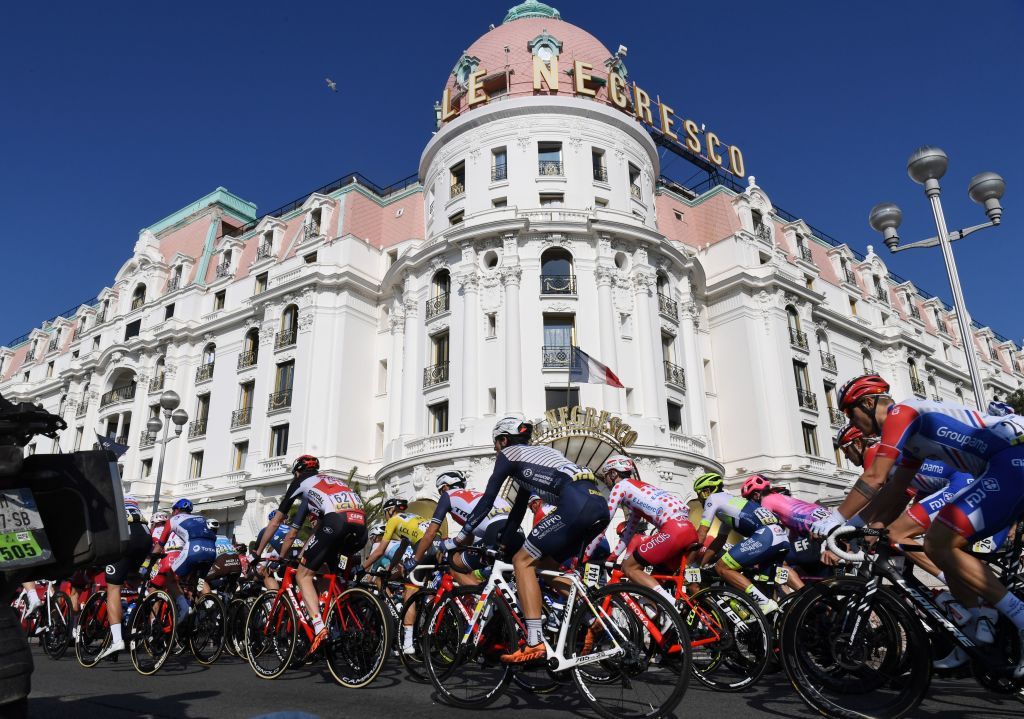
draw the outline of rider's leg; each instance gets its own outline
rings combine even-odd
[[[37,593],[35,581],[28,581],[21,584],[26,593],[27,612],[31,613],[39,607],[41,603]]]
[[[785,563],[782,563],[782,567],[788,570],[788,576],[786,586],[795,591],[798,591],[804,588],[805,584],[797,571]]]
[[[980,596],[1000,609],[999,604],[1010,595],[1005,587],[988,568],[985,563],[963,551],[967,546],[968,540],[943,521],[933,523],[925,537],[925,550],[945,574],[947,579],[962,583],[961,591],[966,591],[975,596]],[[1012,599],[1006,604],[1010,612],[1003,612],[1019,629],[1024,630],[1024,602],[1016,601],[1021,607],[1015,608]]]
[[[300,564],[296,571],[296,581],[302,593],[303,599],[310,616],[313,621],[314,632],[319,633],[323,628],[323,622],[320,615],[319,596],[316,590],[314,581],[315,571],[311,569],[304,564]]]
[[[923,503],[917,502],[897,518],[888,528],[890,541],[895,544],[900,544],[914,546],[921,546],[917,538],[925,532],[932,523]],[[911,551],[904,555],[916,565],[934,576],[938,577],[942,572],[932,559],[927,556],[927,552]],[[951,591],[960,599],[959,595],[951,587]]]

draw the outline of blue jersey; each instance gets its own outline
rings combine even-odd
[[[928,496],[950,487],[956,487],[961,488],[967,484],[973,479],[972,475],[958,470],[947,463],[933,459],[927,459],[922,463],[910,484],[910,489],[918,499]]]
[[[271,548],[276,552],[280,552],[285,538],[289,530],[289,526],[281,525],[278,528],[270,539],[267,546]],[[262,537],[266,530],[266,528],[262,528],[256,538],[257,543],[262,542]]]

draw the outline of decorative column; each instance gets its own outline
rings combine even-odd
[[[402,375],[403,379],[401,408],[401,436],[406,439],[417,433],[417,418],[421,403],[422,391],[422,366],[419,340],[423,329],[418,319],[418,300],[414,297],[411,282],[407,280],[403,300],[405,311],[405,320],[404,355]]]
[[[706,399],[702,358],[699,351],[697,330],[699,329],[699,308],[693,299],[684,299],[680,306],[680,329],[686,376],[686,403],[689,425],[688,430],[691,435],[708,437],[708,429],[705,408]],[[683,297],[690,297],[689,292]]]
[[[501,268],[501,279],[505,289],[505,358],[506,414],[521,414],[523,410],[522,389],[522,348],[520,322],[519,292],[522,270],[517,264]]]
[[[388,414],[385,437],[386,443],[390,446],[399,435],[400,421],[402,414],[402,378],[404,333],[406,324],[404,307],[396,303],[389,319],[389,328],[391,335],[391,350],[388,369]],[[390,452],[388,456],[398,456],[398,452]]]
[[[613,306],[612,287],[614,279],[614,267],[599,264],[595,270],[596,281],[598,290],[598,305],[601,360],[618,373],[618,368],[615,333],[615,311]],[[606,385],[602,385],[602,409],[616,413],[621,411],[621,403],[620,398],[623,390]]]
[[[479,275],[473,269],[458,277],[463,293],[463,326],[461,371],[462,379],[462,415],[463,421],[477,417],[477,402],[479,390],[477,386],[477,357],[479,350],[477,338],[478,308],[478,295]]]
[[[652,307],[656,282],[655,273],[648,268],[638,268],[633,275],[633,281],[637,314],[637,333],[640,362],[644,415],[649,418],[660,420],[662,413],[659,404],[658,384],[663,381],[663,369],[661,365],[660,339],[656,342],[653,332],[653,316]]]

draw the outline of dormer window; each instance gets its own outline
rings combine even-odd
[[[311,211],[309,225],[313,234],[320,235],[322,215],[322,208],[316,208]]]
[[[562,42],[555,37],[551,35],[545,30],[539,35],[527,43],[527,47],[533,55],[537,57],[546,64],[550,64],[551,60],[556,58],[561,54],[562,48]]]
[[[257,251],[257,260],[268,258],[272,257],[274,246],[274,238],[273,231],[267,231],[263,233],[261,241]]]
[[[463,54],[452,70],[452,74],[455,79],[456,84],[461,88],[465,89],[468,84],[470,76],[475,72],[480,63],[479,58]]]

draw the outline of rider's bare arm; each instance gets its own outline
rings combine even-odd
[[[861,514],[866,522],[875,522],[887,526],[900,516],[906,507],[908,496],[907,491],[915,475],[914,471],[906,467],[899,467],[890,479],[877,494],[875,498]]]
[[[414,554],[414,558],[417,563],[421,561],[427,550],[431,545],[435,538],[439,530],[441,525],[437,523],[431,522],[417,546]]]
[[[860,513],[877,494],[885,483],[889,473],[894,464],[894,459],[878,455],[854,485],[853,489],[839,506],[838,511],[844,518],[849,519]]]

